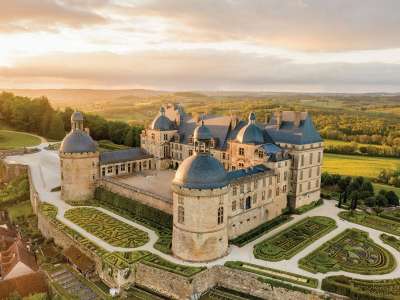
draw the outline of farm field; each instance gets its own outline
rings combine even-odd
[[[324,273],[341,270],[353,273],[362,274],[384,274],[389,273],[394,270],[396,266],[396,262],[393,256],[385,249],[376,244],[368,237],[368,233],[357,229],[347,229],[299,261],[299,267],[310,272],[315,273],[319,272]]]
[[[288,259],[292,257],[314,241],[336,228],[336,223],[332,218],[318,216],[316,217],[310,217],[298,222],[281,232],[255,245],[254,250],[254,254],[256,258],[271,261],[278,261]]]
[[[149,238],[147,233],[137,228],[120,221],[108,215],[93,208],[88,208],[76,208],[68,210],[65,214],[66,218],[81,227],[85,230],[108,243],[117,247],[124,247],[128,248],[135,247],[140,247],[148,242]]]
[[[12,131],[4,130],[0,130],[0,150],[5,150],[14,149],[39,145],[41,142],[40,138],[36,136],[27,133]]]
[[[362,176],[366,177],[373,178],[377,177],[380,171],[384,169],[396,170],[400,168],[400,159],[392,158],[371,157],[354,155],[349,155],[333,154],[325,153],[324,156],[323,167],[323,171],[328,173],[344,175],[349,176]]]

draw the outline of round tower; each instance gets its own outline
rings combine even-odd
[[[89,134],[84,131],[83,122],[83,115],[79,112],[74,112],[71,117],[71,132],[67,134],[62,143],[59,151],[61,174],[61,197],[64,201],[71,202],[75,202],[94,199],[95,184],[98,177],[99,167],[99,153],[96,144],[90,136]]]
[[[195,129],[193,138],[195,147],[194,154],[183,161],[179,167],[172,182],[173,198],[173,227],[172,250],[174,255],[184,260],[197,262],[214,260],[226,254],[228,249],[227,218],[228,182],[226,173],[221,163],[210,154],[210,144],[212,136],[209,129],[202,122],[201,126]]]

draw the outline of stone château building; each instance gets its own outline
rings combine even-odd
[[[186,114],[181,106],[171,104],[162,107],[150,126],[141,133],[141,147],[115,151],[99,153],[93,141],[83,127],[83,116],[77,112],[71,116],[72,130],[65,138],[60,149],[62,181],[62,198],[67,201],[80,201],[93,198],[94,189],[98,184],[112,191],[165,211],[173,216],[173,231],[172,250],[175,256],[190,261],[209,261],[225,255],[229,250],[229,240],[234,238],[278,216],[288,207],[295,208],[319,200],[323,142],[315,128],[308,113],[291,111],[275,112],[266,124],[257,123],[255,114],[251,112],[247,122],[231,116],[205,116],[200,120]]]

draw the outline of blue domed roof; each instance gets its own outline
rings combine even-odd
[[[168,119],[165,115],[165,108],[161,106],[159,115],[154,119],[150,127],[150,129],[155,130],[160,130],[162,131],[171,130],[173,129],[173,125],[170,119]]]
[[[226,172],[220,162],[209,154],[199,153],[185,159],[179,167],[174,177],[173,184],[181,187],[193,189],[211,189],[224,187],[228,184]]]
[[[96,144],[93,140],[87,133],[78,129],[71,131],[63,140],[60,148],[60,152],[65,153],[75,153],[96,152],[97,150]]]
[[[204,121],[202,121],[202,123],[200,126],[196,127],[193,134],[193,138],[196,140],[201,141],[207,140],[211,140],[212,136],[210,129],[206,126],[204,125]]]
[[[264,136],[262,130],[255,124],[255,120],[256,118],[254,113],[252,111],[249,116],[249,121],[247,125],[240,129],[238,133],[236,138],[238,142],[245,144],[263,144],[264,142]]]

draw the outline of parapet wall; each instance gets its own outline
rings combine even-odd
[[[171,215],[172,215],[172,199],[167,199],[147,191],[141,190],[137,188],[121,182],[117,180],[110,178],[104,178],[99,181],[99,186],[104,188],[109,191],[128,198],[135,200],[144,204],[148,206],[153,207]]]

